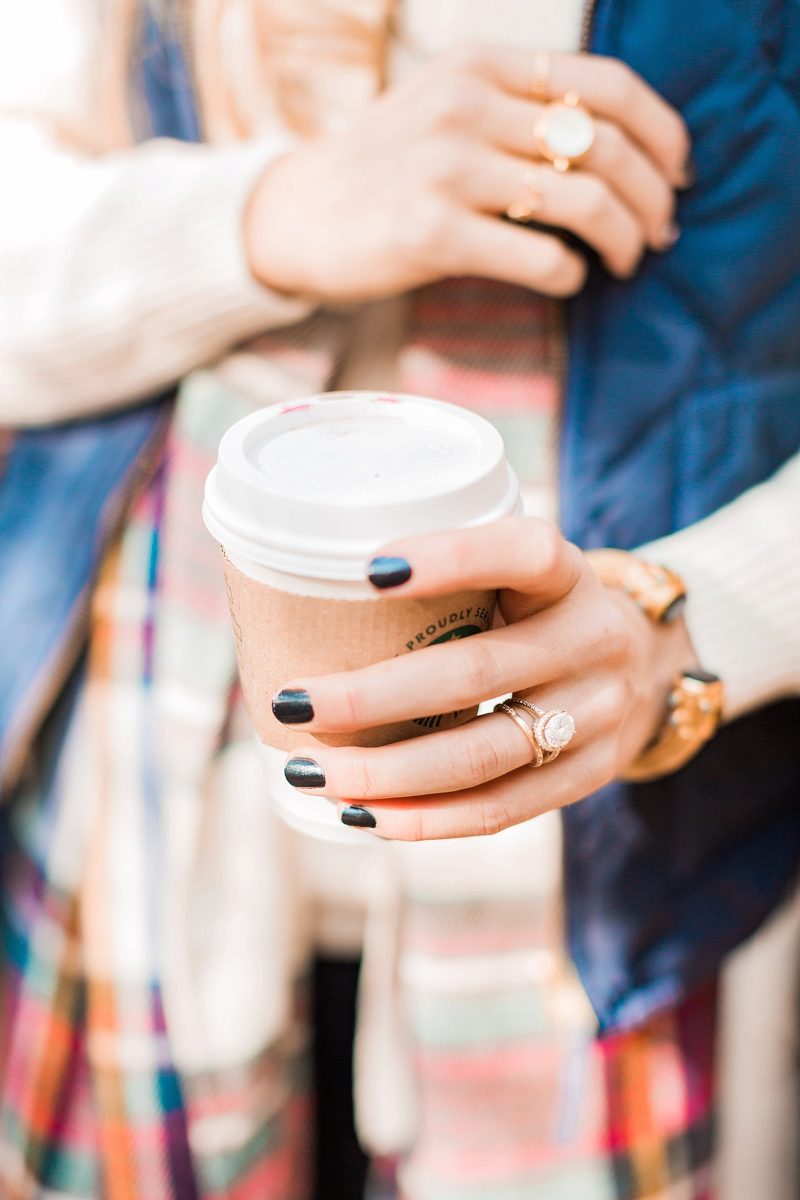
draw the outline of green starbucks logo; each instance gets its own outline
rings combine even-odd
[[[439,619],[436,624],[431,624],[417,634],[415,639],[407,644],[407,649],[410,650],[470,637],[483,632],[491,625],[491,615],[487,609],[481,608],[468,608],[457,613],[452,613]],[[455,723],[462,714],[462,710],[414,719],[415,725],[428,730],[434,730]],[[483,624],[461,623],[471,616],[475,620],[479,620]],[[437,634],[437,630],[444,626],[446,631]]]
[[[448,611],[442,612],[407,640],[404,647],[408,651],[415,651],[431,645],[471,636],[485,631],[492,626],[492,612],[482,605],[474,606],[469,605]]]
[[[430,644],[440,644],[451,640],[465,638],[482,632],[481,627],[474,625],[467,625],[451,630],[450,630],[438,637],[434,638]]]

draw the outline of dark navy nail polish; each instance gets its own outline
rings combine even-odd
[[[316,788],[325,786],[326,780],[323,768],[311,758],[295,757],[288,760],[284,767],[284,774],[286,779],[292,786],[302,788]]]
[[[302,689],[283,689],[272,699],[272,711],[277,720],[284,724],[302,724],[313,720],[314,712],[309,693]]]
[[[406,582],[410,579],[412,572],[410,564],[403,558],[399,557],[380,556],[373,559],[370,564],[368,576],[371,583],[377,588],[386,589],[398,586]]]
[[[341,814],[341,822],[347,826],[359,828],[375,828],[377,823],[375,816],[365,808],[358,806],[351,805],[344,809]]]

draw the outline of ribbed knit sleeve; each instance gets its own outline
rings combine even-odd
[[[642,548],[640,554],[678,571],[688,585],[687,624],[702,666],[722,676],[726,686],[725,716],[728,720],[780,697],[800,693],[800,453],[767,482],[744,493],[741,497],[700,523]]]
[[[222,147],[159,140],[91,160],[66,150],[29,122],[0,121],[0,393],[0,424],[16,425],[38,424],[112,408],[169,384],[194,367],[214,360],[237,342],[267,328],[289,324],[303,317],[311,307],[301,299],[284,297],[259,286],[248,270],[243,245],[243,213],[256,178],[287,147],[282,138]]]

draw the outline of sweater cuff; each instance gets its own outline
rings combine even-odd
[[[212,148],[202,182],[187,218],[189,228],[182,254],[163,257],[162,262],[171,262],[177,276],[175,282],[184,302],[187,321],[196,326],[198,320],[214,331],[213,341],[231,345],[264,330],[297,323],[312,311],[314,303],[305,297],[276,292],[259,283],[251,273],[246,257],[244,239],[245,210],[258,178],[269,164],[291,148],[291,139],[277,136],[247,143]],[[191,299],[192,288],[196,289],[196,300]]]
[[[754,488],[708,518],[680,532],[640,548],[639,555],[676,571],[685,581],[688,593],[686,615],[688,629],[702,667],[720,675],[725,685],[724,719],[729,720],[776,699],[800,692],[800,622],[796,619],[800,592],[800,538],[797,533],[800,513],[800,456],[796,457],[766,483]]]

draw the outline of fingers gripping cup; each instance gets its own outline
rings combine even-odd
[[[345,735],[310,734],[277,722],[271,710],[271,698],[291,680],[352,669],[405,653],[416,653],[433,644],[482,632],[492,626],[496,596],[479,590],[424,600],[381,595],[366,581],[366,566],[379,547],[395,539],[424,532],[482,524],[519,511],[519,486],[506,460],[501,436],[490,424],[475,414],[435,400],[375,393],[333,393],[258,411],[231,427],[221,441],[217,462],[206,482],[204,522],[220,544],[244,698],[268,764],[271,798],[291,826],[344,841],[364,836],[341,827],[334,806],[322,796],[299,793],[283,778],[287,750],[311,743],[378,745],[465,723],[476,710],[442,713],[421,710],[415,720]]]

